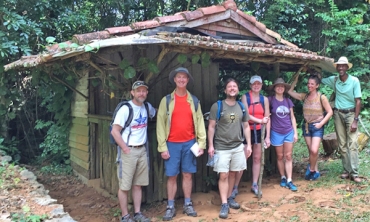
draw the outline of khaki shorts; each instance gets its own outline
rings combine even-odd
[[[117,175],[119,183],[119,189],[126,191],[130,190],[133,185],[142,186],[147,186],[149,183],[149,176],[147,159],[147,155],[145,146],[138,148],[130,148],[130,153],[128,154],[123,153],[121,149],[118,149],[117,168]]]
[[[223,172],[236,171],[241,171],[246,169],[247,168],[245,155],[244,150],[244,144],[242,143],[237,147],[233,148],[229,150],[216,150],[216,154],[217,153],[219,157],[214,167],[214,171],[219,173]]]

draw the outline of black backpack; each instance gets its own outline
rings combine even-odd
[[[112,121],[110,123],[110,131],[109,129],[110,135],[110,143],[113,144],[118,145],[111,134],[111,132],[113,125],[114,120],[119,109],[125,105],[128,107],[129,111],[129,113],[127,121],[126,121],[124,126],[121,131],[121,135],[122,135],[125,129],[131,124],[133,117],[133,109],[131,105],[128,100],[124,100],[117,104],[112,117]],[[149,109],[148,102],[144,102],[145,108],[146,109],[148,118],[149,118]]]

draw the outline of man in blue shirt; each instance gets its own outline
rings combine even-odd
[[[358,174],[359,165],[357,137],[358,137],[358,117],[360,113],[361,105],[361,96],[362,98],[360,83],[358,78],[347,74],[347,71],[352,67],[352,63],[349,63],[347,57],[340,57],[338,61],[334,64],[340,76],[333,76],[322,79],[322,83],[325,84],[334,89],[336,95],[335,100],[334,117],[336,133],[344,171],[341,177],[342,179],[351,178],[354,182],[358,183],[362,182]]]

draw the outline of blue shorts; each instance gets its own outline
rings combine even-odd
[[[281,134],[276,132],[272,130],[271,131],[270,139],[271,141],[271,145],[276,146],[282,146],[285,142],[289,143],[293,143],[294,141],[294,130],[292,130],[286,134]]]
[[[181,172],[188,173],[195,173],[196,171],[196,158],[195,156],[190,149],[192,146],[196,141],[197,140],[193,139],[192,140],[185,142],[168,142],[167,140],[167,145],[170,157],[170,158],[164,161],[165,165],[166,176],[175,176],[179,174],[180,172],[180,166],[181,168]]]
[[[313,124],[315,123],[309,123],[308,126],[308,132],[306,132],[306,123],[304,123],[303,125],[302,123],[302,128],[303,136],[306,137],[320,137],[321,139],[323,138],[325,125],[320,128],[321,129],[316,128]]]

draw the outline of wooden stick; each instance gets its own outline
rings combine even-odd
[[[299,69],[292,77],[289,82],[291,85],[292,81],[293,80],[294,80],[296,75],[299,75],[303,68],[307,66],[309,62],[307,62],[303,64]]]
[[[261,156],[260,173],[258,181],[258,200],[260,200],[262,196],[262,180],[264,168],[265,160],[265,153],[264,155],[265,149],[264,145],[265,129],[265,124],[261,124]]]

